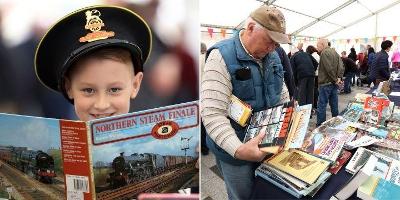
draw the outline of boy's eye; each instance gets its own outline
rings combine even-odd
[[[90,88],[85,88],[80,91],[82,91],[87,94],[93,94],[94,93],[94,89]]]
[[[122,90],[120,89],[122,88],[111,88],[110,91],[112,93],[116,93]]]

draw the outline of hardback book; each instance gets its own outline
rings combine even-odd
[[[398,199],[400,195],[400,186],[382,178],[375,176],[371,176],[358,188],[357,193],[357,197],[358,197],[365,200],[381,200]]]
[[[195,150],[199,140],[199,106],[197,101],[181,104],[89,121],[87,122],[4,114],[0,114],[0,161],[9,172],[5,178],[10,183],[16,199],[23,199],[40,194],[43,199],[72,199],[76,200],[97,199],[128,199],[135,198],[141,193],[150,191],[155,192],[169,193],[176,192],[189,183],[195,181],[194,177],[198,172],[195,166],[199,154]],[[35,192],[26,194],[26,192],[33,185],[37,185]]]
[[[368,160],[368,161],[360,170],[356,171],[354,175],[351,177],[352,178],[345,183],[330,199],[331,200],[345,200],[350,198],[354,192],[356,192],[360,185],[364,183],[370,176],[371,175],[376,163],[377,158],[375,156],[375,160],[373,159]]]
[[[378,165],[382,168],[376,171],[378,172],[383,171],[387,172],[390,163],[394,159],[384,155],[377,152],[374,152],[365,148],[361,147],[359,147],[350,160],[346,167],[346,171],[352,174],[356,173],[359,169],[361,169],[363,165],[369,161],[372,155],[377,158],[377,162],[381,164]]]
[[[343,150],[340,155],[334,163],[329,169],[328,172],[332,173],[333,174],[337,174],[338,172],[342,167],[351,157],[351,152],[346,150]]]
[[[289,174],[309,184],[313,184],[319,177],[322,173],[326,171],[330,164],[330,162],[317,157],[298,150],[292,149],[294,150],[286,150],[279,153],[267,161],[267,164],[270,165],[279,170]]]
[[[259,146],[260,150],[266,152],[274,154],[283,149],[294,148],[299,148],[303,142],[308,125],[312,107],[311,105],[300,106],[295,108],[293,102],[293,101],[287,103],[265,110],[254,113],[251,119],[245,135],[244,142],[246,142],[258,135],[265,132],[266,134]]]

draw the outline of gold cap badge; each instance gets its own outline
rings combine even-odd
[[[100,29],[104,26],[103,22],[100,18],[101,13],[97,10],[93,9],[95,10],[89,10],[85,12],[86,16],[86,23],[85,28],[93,32],[87,34],[87,35],[80,38],[78,42],[90,42],[103,39],[106,39],[110,37],[112,37],[116,34],[112,31],[104,31]]]

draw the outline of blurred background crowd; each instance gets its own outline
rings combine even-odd
[[[144,67],[144,79],[138,96],[131,104],[131,111],[135,111],[191,101],[198,99],[198,51],[199,47],[198,38],[199,29],[198,14],[198,1],[172,0],[101,0],[76,1],[60,0],[40,0],[34,1],[12,0],[0,0],[0,113],[10,113],[53,118],[76,119],[72,105],[66,101],[62,95],[46,88],[37,80],[34,68],[35,49],[41,38],[52,24],[65,15],[82,7],[101,4],[105,4],[122,6],[132,10],[142,16],[148,23],[153,32],[152,52]]]

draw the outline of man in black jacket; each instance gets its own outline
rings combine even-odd
[[[388,40],[386,40],[381,43],[381,46],[382,50],[375,55],[375,58],[372,63],[370,76],[369,77],[370,81],[372,81],[376,84],[378,84],[383,81],[388,80],[389,80],[390,76],[389,67],[389,63],[388,59],[389,57],[388,52],[390,51],[391,47],[394,43]]]
[[[307,53],[302,50],[300,50],[291,57],[290,61],[293,71],[294,76],[295,84],[298,88],[298,97],[299,105],[313,104],[313,90],[314,86],[315,70],[317,69],[318,65],[317,61],[311,55]]]
[[[357,66],[355,62],[351,59],[342,54],[342,56],[341,58],[343,62],[345,70],[344,73],[345,80],[344,81],[344,93],[349,94],[347,93],[351,93],[351,80],[353,76],[354,76],[357,71]]]

